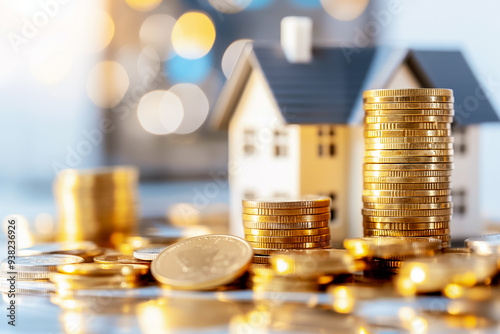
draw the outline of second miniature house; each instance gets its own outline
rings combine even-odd
[[[333,240],[339,241],[348,236],[362,235],[361,211],[363,139],[361,124],[363,119],[361,94],[364,89],[419,87],[444,87],[454,89],[456,103],[465,100],[479,85],[460,52],[395,50],[377,48],[312,47],[312,24],[308,18],[285,18],[282,22],[282,45],[262,45],[251,43],[244,49],[215,106],[213,121],[217,128],[229,130],[229,168],[231,229],[234,234],[243,235],[241,204],[242,198],[297,196],[311,193],[330,196],[332,200],[331,213],[331,231]],[[457,123],[468,127],[456,127],[456,170],[454,174],[454,195],[455,213],[452,223],[452,236],[458,236],[477,231],[479,219],[478,204],[478,174],[477,161],[478,129],[470,124],[499,120],[487,99],[483,99],[479,107],[467,117],[456,117]]]

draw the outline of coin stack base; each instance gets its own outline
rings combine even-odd
[[[451,175],[453,167],[453,139],[451,135],[451,123],[453,119],[453,92],[448,89],[390,89],[364,91],[365,125],[365,153],[363,173],[364,182],[363,199],[363,219],[364,235],[371,237],[431,237],[441,239],[444,247],[448,247],[450,242],[450,224],[452,212],[451,191]],[[389,265],[383,260],[382,266]],[[392,267],[400,263],[392,263]]]
[[[270,255],[273,251],[284,250],[326,248],[330,246],[330,230],[329,225],[330,213],[330,198],[311,195],[296,199],[277,199],[243,200],[243,221],[245,238],[253,248],[256,255],[253,262],[266,263],[264,256]]]

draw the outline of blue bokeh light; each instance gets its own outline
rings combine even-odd
[[[179,83],[184,82],[198,84],[204,81],[210,73],[213,60],[211,53],[209,53],[205,56],[197,59],[188,59],[178,56],[176,56],[166,62],[165,70],[165,74],[168,80],[173,83]]]

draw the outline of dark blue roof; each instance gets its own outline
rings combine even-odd
[[[498,122],[499,118],[489,100],[465,59],[460,51],[423,51],[411,50],[408,56],[408,63],[423,85],[430,88],[449,88],[453,89],[455,101],[455,115],[454,120],[456,123],[464,125],[488,122]]]
[[[365,78],[375,53],[375,49],[363,49],[363,53],[356,49],[343,48],[330,48],[314,47],[313,52],[313,59],[311,63],[303,64],[292,64],[287,61],[281,47],[260,46],[256,44],[252,49],[286,122],[290,124],[346,123],[347,123],[355,102],[360,95]]]

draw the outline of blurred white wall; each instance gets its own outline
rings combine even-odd
[[[498,41],[500,32],[500,2],[493,0],[479,0],[475,1],[457,0],[404,0],[401,14],[394,16],[394,23],[380,35],[379,43],[384,44],[429,48],[461,48],[478,76],[483,86],[489,86],[494,90],[493,101],[495,107],[500,111],[500,45]],[[481,127],[480,166],[481,211],[485,219],[494,219],[500,222],[500,179],[498,175],[500,171],[500,124],[488,124]],[[378,8],[386,8],[391,1],[375,1]]]

